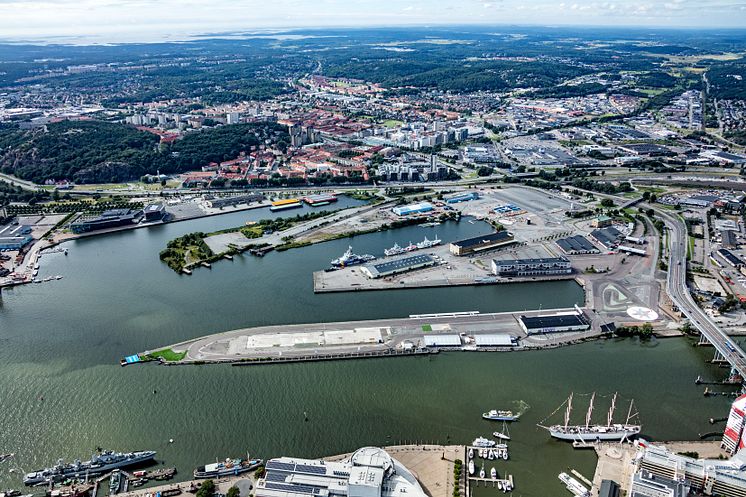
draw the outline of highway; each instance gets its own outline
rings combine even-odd
[[[736,342],[729,337],[699,306],[694,300],[687,287],[686,280],[687,249],[688,237],[685,224],[680,218],[665,211],[656,209],[657,214],[664,220],[669,228],[669,248],[670,252],[667,282],[667,292],[672,301],[689,320],[700,332],[733,367],[742,377],[746,377],[746,355]]]

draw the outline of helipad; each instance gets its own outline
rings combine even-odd
[[[644,307],[634,306],[627,309],[627,314],[631,317],[639,321],[653,321],[657,320],[659,316],[657,312],[651,309]]]

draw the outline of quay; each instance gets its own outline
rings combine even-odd
[[[425,355],[444,350],[476,351],[521,350],[556,347],[604,336],[600,321],[592,310],[577,308],[563,310],[492,313],[466,312],[423,315],[414,315],[407,318],[273,326],[240,329],[202,337],[140,353],[122,360],[121,365],[152,361],[158,356],[163,364],[231,363],[240,365],[382,357],[395,357]],[[540,329],[527,328],[531,322],[539,322]],[[564,325],[568,317],[574,322]]]

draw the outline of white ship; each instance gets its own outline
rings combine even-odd
[[[375,259],[375,257],[369,254],[360,255],[352,253],[352,248],[350,245],[348,249],[340,258],[332,260],[331,263],[332,267],[337,268],[342,268],[354,265],[364,264],[365,263]]]
[[[479,447],[483,448],[490,447],[494,447],[496,444],[496,442],[483,437],[478,437],[473,441],[472,446],[475,447]]]
[[[589,497],[590,493],[588,489],[577,480],[566,473],[559,473],[559,478],[565,485],[568,491],[577,497]]]
[[[416,245],[417,249],[424,249],[439,245],[442,241],[441,239],[436,238],[432,240],[430,240],[425,236],[424,240]]]
[[[387,256],[392,256],[401,254],[405,252],[405,250],[396,243],[392,247],[384,250],[384,254]]]
[[[611,406],[608,412],[606,424],[591,424],[591,420],[595,397],[595,393],[592,394],[584,425],[570,425],[569,423],[572,406],[573,393],[562,405],[567,405],[564,418],[564,423],[550,426],[537,425],[543,428],[547,429],[552,437],[562,440],[585,442],[608,441],[618,441],[633,438],[641,432],[641,425],[630,423],[638,414],[633,412],[633,401],[631,401],[626,421],[622,424],[613,422],[613,416],[616,405],[617,393],[613,395]]]

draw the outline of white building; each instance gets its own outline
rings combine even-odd
[[[381,448],[366,447],[358,450],[347,460],[336,462],[286,457],[276,458],[267,462],[265,477],[257,481],[255,497],[426,497],[426,494],[415,477],[410,471]]]

